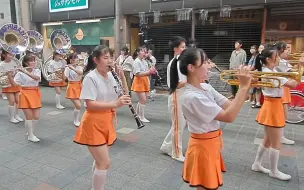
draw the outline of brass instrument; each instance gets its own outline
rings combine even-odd
[[[57,52],[65,57],[67,53],[71,46],[71,40],[67,33],[65,31],[57,29],[52,32],[50,36],[50,39],[52,50]],[[63,70],[65,67],[60,68],[54,72],[49,72],[50,63],[53,61],[53,55],[51,55],[42,66],[42,72],[43,76],[47,81],[52,82],[58,82],[62,81],[62,77],[59,77],[63,75]],[[62,63],[64,67],[66,64],[66,62],[63,57],[62,59],[63,63]]]
[[[41,69],[42,67],[42,60],[38,58],[35,54],[36,54],[40,53],[43,49],[44,45],[44,41],[43,37],[39,32],[32,30],[28,30],[27,33],[29,37],[29,44],[27,48],[28,51],[35,57],[35,61],[39,68]],[[22,64],[22,62],[23,60],[25,55],[19,59]]]
[[[16,24],[8,23],[0,27],[0,46],[7,52],[13,55],[20,54],[21,54],[26,51],[27,48],[29,44],[29,37],[25,29],[20,26]],[[10,87],[11,85],[9,81],[7,73],[15,69],[16,68],[22,68],[22,64],[19,60],[14,57],[13,57],[10,63],[1,62],[0,67],[0,86],[3,88]]]
[[[281,86],[280,81],[277,77],[283,77],[295,80],[300,82],[304,71],[304,67],[300,67],[299,71],[297,72],[268,72],[252,71],[248,72],[252,75],[253,79],[251,83],[252,88],[253,87],[257,87],[276,88],[280,88]],[[238,72],[239,71],[233,70],[225,70],[220,73],[220,79],[230,85],[239,85],[240,83],[238,79],[230,79],[233,77],[237,76]],[[277,81],[277,84],[273,83],[273,80]],[[263,79],[259,82],[258,79]]]

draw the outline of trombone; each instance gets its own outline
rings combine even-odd
[[[300,67],[298,71],[296,72],[268,72],[254,71],[248,72],[252,75],[253,79],[251,83],[252,88],[253,87],[258,87],[275,88],[279,88],[282,86],[278,77],[283,77],[295,80],[300,82],[304,71],[304,67]],[[240,83],[238,79],[233,79],[238,73],[238,71],[234,70],[225,70],[220,73],[220,79],[230,85],[239,85]],[[277,83],[274,83],[273,80],[277,81]],[[261,81],[257,80],[259,79],[263,79]]]

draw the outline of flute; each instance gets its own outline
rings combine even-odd
[[[125,92],[120,79],[119,78],[117,74],[114,70],[113,67],[109,67],[112,74],[117,83],[118,87],[118,89],[122,90],[117,94],[120,96],[125,95]],[[130,104],[128,105],[131,112],[132,113],[135,120],[137,124],[138,129],[139,129],[145,126],[142,121],[141,121],[134,108],[132,104]]]

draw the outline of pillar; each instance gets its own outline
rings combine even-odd
[[[121,39],[121,32],[120,28],[121,28],[120,22],[121,16],[121,0],[115,0],[115,24],[114,28],[115,36],[115,53],[116,57],[118,57],[120,53],[119,54],[121,47],[120,41]]]
[[[268,10],[266,6],[264,8],[263,20],[261,34],[261,43],[265,43],[265,37],[267,25],[267,18]]]

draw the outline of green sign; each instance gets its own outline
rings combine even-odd
[[[56,12],[69,11],[74,10],[87,9],[88,7],[88,0],[49,0],[49,11],[52,13]]]

